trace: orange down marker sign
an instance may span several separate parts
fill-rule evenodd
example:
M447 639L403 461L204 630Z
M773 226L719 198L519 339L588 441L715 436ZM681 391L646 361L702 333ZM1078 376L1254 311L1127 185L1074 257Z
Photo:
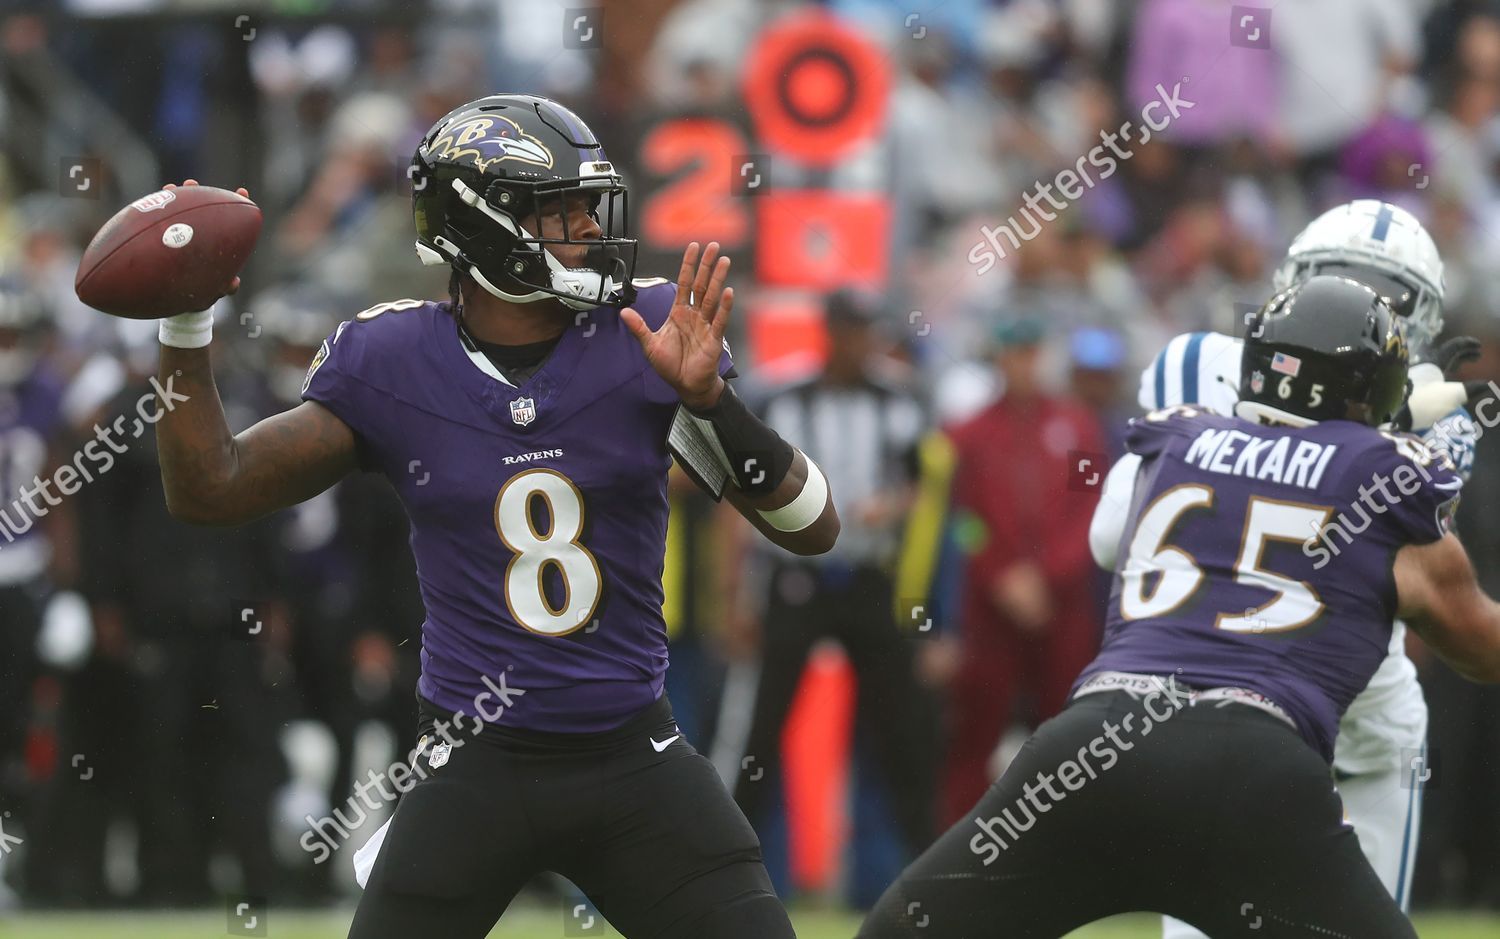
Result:
M750 54L745 71L745 90L758 146L772 155L816 168L829 168L881 134L888 111L891 77L888 63L878 48L839 19L817 10L784 18L763 33ZM765 285L826 291L848 286L878 289L886 283L889 216L888 198L882 193L853 193L824 190L772 190L757 200L757 278Z

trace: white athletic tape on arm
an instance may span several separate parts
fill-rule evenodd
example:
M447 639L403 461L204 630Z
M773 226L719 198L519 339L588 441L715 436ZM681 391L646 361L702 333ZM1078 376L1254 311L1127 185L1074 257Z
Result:
M212 337L213 315L211 309L199 312L182 314L164 318L159 321L159 340L162 345L186 349L202 348L209 345Z
M827 482L817 465L804 455L807 468L807 477L800 493L788 505L772 510L759 510L759 514L774 528L783 532L796 532L808 528L820 517L826 505L828 494Z

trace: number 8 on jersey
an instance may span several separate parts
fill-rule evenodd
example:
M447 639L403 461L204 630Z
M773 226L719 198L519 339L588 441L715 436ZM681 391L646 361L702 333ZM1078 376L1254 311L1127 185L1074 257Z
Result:
M504 573L503 597L515 621L531 632L559 637L577 630L592 619L601 597L601 576L596 558L578 542L584 530L584 509L581 493L574 483L554 470L534 469L517 474L502 487L495 501L495 528L501 540L514 554ZM547 595L544 579L549 566L556 570L561 580L562 605L554 607ZM537 498L545 504L549 530L541 534L533 509Z

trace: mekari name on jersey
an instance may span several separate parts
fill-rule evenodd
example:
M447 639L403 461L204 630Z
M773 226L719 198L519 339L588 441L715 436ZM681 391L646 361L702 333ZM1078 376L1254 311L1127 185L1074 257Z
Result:
M1203 471L1264 481L1305 489L1317 489L1329 465L1339 448L1337 443L1324 443L1284 436L1269 438L1230 428L1204 428L1190 444L1183 460Z
M1126 445L1142 459L1130 510L1133 521L1122 536L1101 653L1078 680L1106 670L1175 676L1188 687L1245 687L1271 698L1292 716L1307 741L1331 760L1339 718L1386 657L1395 612L1394 555L1403 546L1437 540L1461 482L1448 466L1414 440L1345 421L1328 421L1304 428L1266 426L1181 406L1132 421ZM1376 503L1371 497L1377 479L1412 479L1417 484ZM1338 551L1326 551L1330 537Z
M446 302L398 301L363 312L330 335L311 368L303 398L323 403L355 431L365 467L382 472L394 485L411 521L411 544L426 612L419 693L444 709L473 714L476 698L501 677L524 693L498 722L547 732L594 732L615 726L660 696L667 660L661 581L667 522L668 432L679 398L652 370L613 306L578 313L546 361L530 378L513 387L464 344ZM672 307L675 285L640 282L635 308L654 330ZM720 371L731 369L726 350Z

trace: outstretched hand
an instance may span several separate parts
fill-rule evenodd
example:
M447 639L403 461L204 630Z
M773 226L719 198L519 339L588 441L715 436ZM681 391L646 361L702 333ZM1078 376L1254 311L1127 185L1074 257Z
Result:
M699 243L693 242L686 248L677 284L676 297L667 317L659 329L652 331L638 312L630 308L621 310L621 319L639 342L648 361L661 378L674 388L688 407L702 410L712 406L722 393L724 382L718 371L724 336L733 302L733 289L724 286L731 263L728 257L719 257L719 243L710 242L699 257Z

